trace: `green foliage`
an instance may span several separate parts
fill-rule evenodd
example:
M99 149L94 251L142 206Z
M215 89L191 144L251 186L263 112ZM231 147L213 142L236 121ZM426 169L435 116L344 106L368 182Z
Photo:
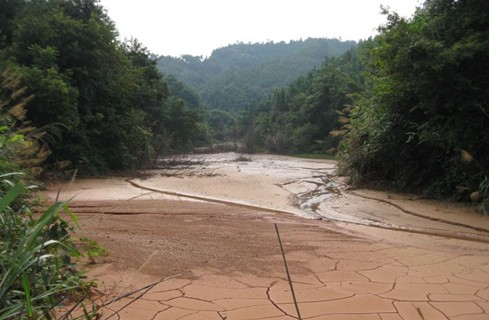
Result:
M0 174L4 174L24 170L34 175L41 171L39 165L45 160L49 153L43 142L48 138L47 129L42 130L32 127L25 123L26 108L26 104L30 102L32 97L25 97L26 88L20 87L20 79L10 72L4 72L0 74Z
M190 108L195 109L193 108L198 108L202 105L201 98L192 90L185 84L183 82L179 81L173 76L169 74L166 78L170 92L175 96L185 101L186 105Z
M136 39L121 43L116 39L117 33L114 26L97 0L73 1L41 0L37 1L11 1L6 8L7 21L2 21L0 35L4 35L5 41L0 41L0 70L8 69L18 75L33 98L27 109L27 119L34 127L42 128L56 124L61 139L45 141L51 152L48 162L54 163L63 160L70 160L74 166L82 170L95 172L99 170L131 168L150 164L158 153L167 150L163 146L168 139L174 141L173 147L182 140L187 146L195 141L198 135L193 131L203 119L197 111L189 111L185 103L176 107L165 80L157 69L155 59ZM180 122L185 118L185 124L191 132L171 125L173 116Z
M343 109L345 104L351 104L356 94L362 90L363 83L361 75L362 67L358 55L358 49L354 48L339 57L327 59L325 63L320 68L301 77L284 89L277 89L269 99L241 116L249 118L252 112L254 134L258 136L256 143L272 152L281 153L324 153L331 149L336 147L339 139L329 135L330 131L338 127L337 120L337 111ZM243 122L242 127L249 127L249 119L247 123Z
M167 136L171 138L169 146L171 150L180 151L188 151L191 146L197 141L198 141L201 134L202 129L198 122L203 121L203 111L199 109L190 109L186 107L184 100L173 97L170 97L167 101L167 111L165 119L163 122L164 127L168 132Z
M82 248L80 249L80 253L90 261L90 263L94 264L95 262L95 258L107 255L107 251L96 242L86 237L83 237L79 239Z
M33 212L33 194L34 186L28 184L30 177L21 171L33 172L49 154L42 145L47 132L27 126L25 122L26 106L32 99L25 96L25 88L19 87L19 78L8 72L0 74L0 319L50 319L52 310L64 300L76 298L90 288L91 284L84 281L80 272L76 269L72 259L78 257L79 253L69 235L73 229L63 217L69 217L76 226L77 220L64 202L56 203L42 212ZM85 315L89 318L91 314L86 311Z
M478 189L482 179L480 167L462 162L459 150L466 150L481 163L489 163L489 120L488 113L489 61L487 54L489 50L489 2L479 1L429 0L408 21L393 13L388 13L388 22L381 30L381 34L363 50L367 68L367 87L350 118L352 129L344 141L341 153L343 173L353 176L359 182L377 181L401 188L422 191L429 196L451 196L457 198L468 198L469 193Z
M213 109L208 112L207 117L207 121L211 129L211 138L217 141L228 142L236 142L237 138L236 116L231 113L221 110L217 109Z
M309 39L304 40L274 43L275 42L249 44L239 43L214 50L211 56L206 58L185 55L179 58L169 57L161 57L158 62L158 67L166 74L172 75L177 79L185 83L202 97L203 103L210 109L219 109L234 112L242 111L248 105L254 101L264 99L277 88L287 86L300 76L318 66L324 62L325 57L338 56L354 46L354 42L345 42L335 39Z
M57 203L47 209L39 217L34 218L28 206L24 205L18 210L13 210L11 205L26 189L20 183L10 187L0 201L0 272L2 276L0 283L0 319L19 319L50 318L50 313L63 300L80 294L79 290L88 288L70 258L80 255L68 235L70 228L67 222L61 217L60 213L65 212L77 221L64 202Z

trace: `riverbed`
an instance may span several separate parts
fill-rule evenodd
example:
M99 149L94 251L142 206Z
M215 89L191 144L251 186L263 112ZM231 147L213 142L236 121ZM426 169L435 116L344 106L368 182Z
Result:
M284 239L284 245L303 318L322 319L489 319L489 218L476 214L474 206L421 199L415 195L353 189L345 183L346 179L335 175L336 161L303 159L279 156L227 154L181 156L162 160L159 168L121 176L79 180L62 186L61 199L71 199L73 211L78 212L83 230L78 233L96 240L108 250L108 255L97 258L95 264L86 266L91 277L100 279L104 294L99 297L98 304L169 276L128 307L119 311L128 297L102 308L106 317L115 312L123 319L291 319L297 317L287 280L274 226L278 226ZM46 194L53 197L58 187L54 184Z

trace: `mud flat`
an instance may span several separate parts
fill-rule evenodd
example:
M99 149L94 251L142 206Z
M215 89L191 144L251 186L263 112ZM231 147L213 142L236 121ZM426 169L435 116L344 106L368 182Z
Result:
M78 233L96 240L110 252L107 256L96 258L96 264L86 266L90 276L99 279L99 289L105 294L98 300L105 318L126 319L296 319L297 315L288 283L274 226L279 227L302 319L382 319L489 319L489 219L476 214L471 206L422 200L413 196L349 189L334 174L335 162L264 155L242 156L233 153L181 159L181 166L145 172L142 178L114 177L106 179L79 180L75 184L63 187L62 198L74 197L71 208L79 214L83 230ZM108 305L111 300L151 284L156 284ZM47 196L54 196L54 186Z

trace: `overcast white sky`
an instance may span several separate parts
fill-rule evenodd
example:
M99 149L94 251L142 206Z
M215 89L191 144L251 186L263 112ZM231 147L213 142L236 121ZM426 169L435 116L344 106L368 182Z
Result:
M414 13L416 7L422 4L422 0L101 0L101 4L108 10L108 14L115 23L122 39L134 37L144 44L154 54L178 56L185 54L208 56L214 49L241 41L242 42L264 42L271 40L276 42L303 39L310 37L333 38L340 38L344 40L360 40L376 34L376 28L386 20L380 13L380 5L388 6L401 15L409 17Z

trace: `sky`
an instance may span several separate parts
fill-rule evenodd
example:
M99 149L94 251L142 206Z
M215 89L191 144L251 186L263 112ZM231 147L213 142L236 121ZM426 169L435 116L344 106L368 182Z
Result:
M344 40L362 40L376 34L377 27L385 22L385 16L380 15L380 5L385 6L405 17L411 17L417 7L423 3L419 0L100 0L119 32L121 40L132 38L136 38L154 54L177 56L187 54L206 57L215 49L239 42L249 43L273 41L277 42L313 38L340 38Z

